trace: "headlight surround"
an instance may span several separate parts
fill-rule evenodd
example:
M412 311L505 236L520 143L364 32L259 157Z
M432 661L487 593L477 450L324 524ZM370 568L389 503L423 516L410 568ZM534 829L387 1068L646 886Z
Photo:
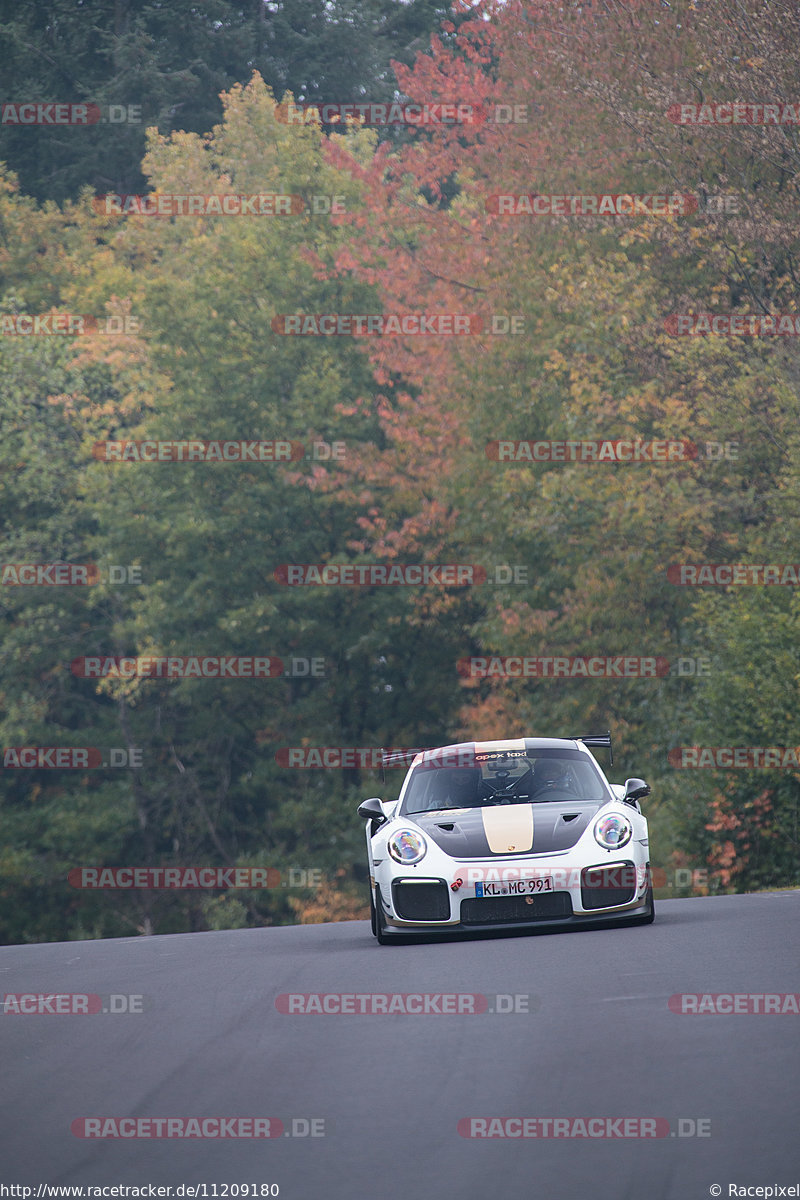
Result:
M406 865L410 865L421 861L427 851L427 844L425 838L418 832L408 829L400 829L391 835L387 843L388 852L395 861Z
M599 845L610 850L618 849L626 845L631 839L633 830L632 823L624 814L612 813L601 817L594 824L594 836Z

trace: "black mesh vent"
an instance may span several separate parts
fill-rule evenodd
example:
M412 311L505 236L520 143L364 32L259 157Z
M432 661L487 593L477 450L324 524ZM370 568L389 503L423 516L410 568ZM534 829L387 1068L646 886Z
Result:
M555 892L548 894L529 896L508 896L468 899L462 900L460 913L461 924L474 925L509 922L507 923L566 918L571 916L573 911L569 892Z
M595 867L583 869L581 876L581 902L584 909L590 910L610 907L630 903L636 896L636 870L632 861L604 867Z
M405 920L422 921L448 920L450 916L449 894L447 884L443 882L405 882L401 880L392 882L394 907L398 917Z

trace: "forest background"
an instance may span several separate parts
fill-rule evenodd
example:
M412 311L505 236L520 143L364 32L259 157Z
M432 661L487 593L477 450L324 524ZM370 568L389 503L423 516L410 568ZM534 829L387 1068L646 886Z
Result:
M397 795L403 771L374 769L378 748L441 745L465 739L613 732L615 779L646 777L657 897L799 884L798 598L800 11L790 0L513 0L446 5L435 0L176 0L168 5L138 0L0 4L4 97L0 134L0 564L0 942L28 942L354 918L368 915L360 800ZM74 886L81 867L266 868L269 888L90 890ZM290 461L109 461L108 444L194 440L296 444ZM290 565L477 566L454 587L440 573L424 584L293 585ZM121 657L268 656L275 670L265 678L125 677ZM417 334L288 334L287 314L422 314L440 321ZM293 196L285 214L186 213L153 217L125 196L187 197ZM533 443L670 446L664 461L547 461ZM21 564L90 564L88 587L23 583ZM29 102L96 105L90 125L26 124ZM308 105L411 105L371 124ZM58 767L24 749L92 748L91 766ZM608 202L542 202L558 197L649 196L635 206ZM319 748L365 751L325 768ZM467 315L468 334L450 335L447 322ZM619 662L636 659L643 674L626 676ZM522 655L535 675L510 675Z

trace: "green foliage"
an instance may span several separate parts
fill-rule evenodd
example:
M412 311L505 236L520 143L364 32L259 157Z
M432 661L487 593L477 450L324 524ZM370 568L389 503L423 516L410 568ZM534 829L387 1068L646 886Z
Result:
M3 768L0 780L0 938L12 942L111 936L353 917L363 899L363 832L354 807L367 794L395 795L402 774L286 768L287 748L432 745L463 738L613 729L618 778L641 773L651 782L655 866L708 869L712 891L798 882L798 770L676 770L667 753L679 746L797 746L798 599L787 587L676 587L666 572L671 563L793 563L800 529L797 416L800 371L795 339L674 338L663 323L672 311L797 312L797 158L792 129L676 130L664 110L710 83L721 98L799 94L792 8L781 0L769 20L752 5L674 3L654 21L646 3L625 6L463 5L428 55L428 34L443 10L436 2L277 0L265 5L0 5L9 68L7 97L142 103L149 129L0 130L11 170L0 178L0 311L8 316L62 311L130 322L124 333L0 338L0 562L97 564L101 579L90 587L3 586L0 598L0 735L3 747L90 746L140 755L127 768ZM274 108L285 90L300 101L390 98L529 106L529 123L402 131L286 126ZM736 192L744 207L733 221L703 210L682 218L497 218L485 201L496 192L585 193L664 190ZM272 324L281 314L386 311L524 316L524 335L453 338L289 337ZM455 662L470 655L661 655L674 665L664 679L461 679ZM143 440L345 442L345 457L250 463L101 461L95 443ZM70 665L82 656L277 655L290 671L271 679L83 679ZM292 587L281 581L283 564L476 563L492 580L471 588ZM305 209L291 216L129 216L95 213L92 190L299 195ZM492 440L687 439L699 456L662 464L501 463L486 455ZM227 892L77 889L69 873L80 866L207 867L272 869L272 886ZM677 660L704 655L713 663L708 677L679 675ZM322 873L322 888L274 885L294 871ZM495 584L494 569L509 563L527 570L525 584ZM318 196L340 198L341 217L313 211ZM291 674L293 660L323 660L322 674ZM706 458L705 444L734 442L736 456ZM140 582L119 582L109 568L135 568Z
M241 0L234 5L224 0L170 0L168 6L147 0L56 0L0 4L0 55L3 59L5 99L10 102L89 103L99 105L105 120L85 127L0 125L0 155L18 175L24 191L44 201L74 199L83 185L97 192L138 193L145 183L139 166L144 150L145 129L156 127L164 136L180 129L205 134L221 119L220 94L258 71L280 98L287 90L301 99L349 103L363 98L382 100L391 97L395 86L390 61L411 62L415 53L426 50L430 35L448 9L440 0Z

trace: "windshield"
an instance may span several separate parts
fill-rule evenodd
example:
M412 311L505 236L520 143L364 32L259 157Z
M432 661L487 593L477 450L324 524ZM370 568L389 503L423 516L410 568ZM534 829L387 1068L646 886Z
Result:
M408 814L452 808L482 807L496 804L592 801L608 800L610 793L594 760L579 750L546 750L539 751L495 751L464 756L471 765L449 765L438 762L423 762L413 770L406 789L401 811Z

